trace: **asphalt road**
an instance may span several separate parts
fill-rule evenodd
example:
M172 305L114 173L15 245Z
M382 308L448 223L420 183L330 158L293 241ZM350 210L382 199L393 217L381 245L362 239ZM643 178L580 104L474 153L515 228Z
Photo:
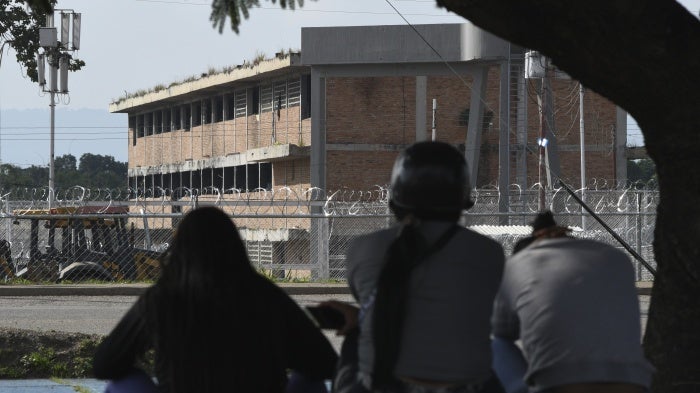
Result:
M137 298L133 296L0 296L0 326L12 328L27 329L38 331L55 331L107 335ZM299 305L311 305L329 299L334 299L351 302L353 297L347 294L313 294L311 295L291 295ZM339 349L342 340L331 331L326 331L327 336L335 348Z

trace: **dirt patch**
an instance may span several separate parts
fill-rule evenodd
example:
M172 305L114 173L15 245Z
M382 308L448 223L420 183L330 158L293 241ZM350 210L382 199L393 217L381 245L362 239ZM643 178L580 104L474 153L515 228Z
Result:
M0 379L85 378L92 378L92 358L98 344L103 336L77 333L69 333L52 331L46 332L7 328L0 328Z

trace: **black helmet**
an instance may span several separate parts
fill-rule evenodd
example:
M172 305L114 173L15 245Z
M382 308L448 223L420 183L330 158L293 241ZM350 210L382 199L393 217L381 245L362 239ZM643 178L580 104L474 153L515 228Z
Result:
M474 204L470 197L471 190L466 160L456 148L449 144L442 142L426 141L413 144L400 154L395 162L391 178L390 205L395 214L401 219L410 212L421 218L457 218L462 210L471 208Z

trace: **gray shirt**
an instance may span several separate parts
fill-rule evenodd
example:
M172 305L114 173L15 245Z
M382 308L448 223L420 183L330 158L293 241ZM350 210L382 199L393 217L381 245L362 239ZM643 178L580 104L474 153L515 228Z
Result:
M395 375L429 380L458 382L480 382L491 376L490 321L493 302L500 282L505 258L502 247L496 241L461 227L445 246L431 255L414 268L410 280L398 361L395 368ZM376 286L378 278L384 263L384 256L390 244L396 236L398 227L393 227L356 238L350 246L347 256L347 280L354 296L360 305L367 304ZM365 375L371 375L373 369L374 353L372 341L372 324L373 314L371 306L366 317L362 320L359 341L359 370ZM444 222L431 221L421 223L421 231L432 245L453 224Z
M493 334L506 339L522 341L523 351L528 364L526 380L534 391L571 383L600 382L631 383L649 387L653 368L643 355L641 340L640 314L633 267L628 258L623 252L609 245L591 240L567 238L541 239L508 259L493 316Z

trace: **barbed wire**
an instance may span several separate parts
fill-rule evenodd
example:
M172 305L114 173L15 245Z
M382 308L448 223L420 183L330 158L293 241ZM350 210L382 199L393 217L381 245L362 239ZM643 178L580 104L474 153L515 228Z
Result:
M91 188L79 186L56 190L50 207L113 206L132 206L148 209L178 206L195 206L201 203L223 206L249 214L322 214L327 216L364 215L388 215L389 189L388 185L377 185L370 190L356 190L345 188L334 190L325 190L315 187L280 187L272 189L259 188L249 191L233 188L219 188L211 186L202 188L181 187L170 189L161 187L141 188ZM588 187L574 190L596 213L618 213L648 211L658 204L659 196L654 182L639 182L619 184L605 179L590 179ZM471 191L475 206L469 213L503 212L499 210L502 198L507 197L508 212L525 213L536 213L539 209L542 184L536 183L527 188L512 183L506 193L502 193L497 185L487 185ZM1 211L6 214L19 210L29 211L48 208L49 187L20 187L0 190ZM581 213L581 206L561 187L545 189L546 207L554 212L569 213ZM431 190L435 193L439 194L441 190Z

